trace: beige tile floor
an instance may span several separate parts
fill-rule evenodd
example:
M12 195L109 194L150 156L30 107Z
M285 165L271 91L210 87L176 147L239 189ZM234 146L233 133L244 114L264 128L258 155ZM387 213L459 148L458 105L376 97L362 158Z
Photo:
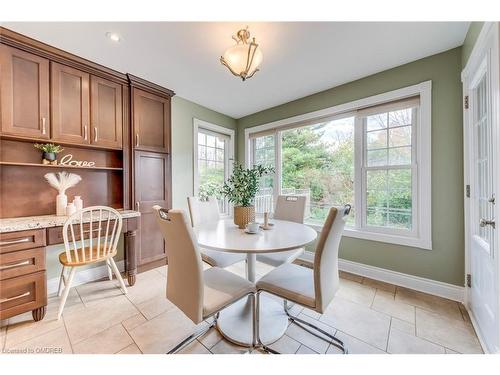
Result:
M129 293L125 296L121 293L116 281L103 280L78 286L71 291L61 321L56 320L59 299L55 296L50 297L46 317L41 322L33 322L30 312L1 322L0 331L0 347L3 353L47 351L57 353L117 353L121 354L164 353L196 329L195 325L165 298L166 278L166 267L161 267L138 275L136 286L128 288ZM354 275L341 272L341 288L324 315L294 305L293 313L314 323L343 340L352 354L416 353L482 353L481 348L466 312L462 305L456 302ZM313 354L318 353L335 354L339 351L332 345L295 325L290 325L285 335L271 346L282 353ZM219 353L247 353L247 349L232 344L223 338L213 327L209 332L183 349L182 353L202 354ZM228 268L233 272L244 276L244 262ZM264 274L271 269L267 266L258 263L257 276ZM253 350L254 354L261 354L260 350Z

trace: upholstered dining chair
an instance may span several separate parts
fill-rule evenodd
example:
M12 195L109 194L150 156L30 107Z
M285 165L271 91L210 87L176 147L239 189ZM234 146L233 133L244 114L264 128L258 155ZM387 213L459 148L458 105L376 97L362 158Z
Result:
M167 210L157 206L153 206L157 213L157 222L166 241L166 248L168 259L167 286L167 298L179 308L193 323L198 324L213 316L215 321L200 332L192 334L169 351L169 354L174 353L208 331L215 324L220 311L246 296L251 296L255 308L255 286L249 281L219 267L212 267L203 271L201 254L193 231L184 212L180 210Z
M306 196L292 196L280 195L277 199L275 210L273 215L274 219L290 221L298 223L303 223L304 221L306 204ZM304 252L304 248L300 248L283 252L263 254L258 254L256 259L260 262L276 267L286 263L291 263L296 259Z
M116 277L124 294L128 294L124 282L113 258L117 252L117 246L122 228L122 217L119 212L110 207L102 206L93 206L78 211L69 217L66 221L63 227L63 239L65 247L65 251L59 254L59 260L62 265L62 269L59 283L58 296L62 296L60 303L58 314L58 320L60 319L69 293L74 276L78 267L101 262L105 262L108 269L108 276L111 281L112 277L112 270ZM84 221L88 222L88 230L87 226ZM66 276L67 270L69 270L69 274Z
M317 243L313 268L312 270L302 266L286 263L276 268L260 279L257 283L256 328L257 342L261 344L258 329L259 325L260 293L265 292L280 297L321 313L323 313L333 299L339 287L338 258L339 245L345 224L344 217L350 213L350 204L343 207L331 207ZM312 324L289 314L285 302L284 307L290 320L303 328L307 326L320 332L329 339L321 338L331 343L345 353L348 353L342 341L327 332Z
M208 222L218 221L220 218L217 199L213 197L209 197L205 202L196 197L187 197L191 221L191 225L195 228L199 225ZM234 254L206 249L200 249L202 258L205 262L212 266L224 268L244 260L246 259L245 254Z

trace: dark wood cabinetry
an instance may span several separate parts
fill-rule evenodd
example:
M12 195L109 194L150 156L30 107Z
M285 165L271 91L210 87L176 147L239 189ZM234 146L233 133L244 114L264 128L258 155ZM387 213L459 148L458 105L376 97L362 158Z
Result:
M0 101L0 129L2 135L6 135L33 138L45 139L49 138L50 125L49 102L49 60L36 55L1 44L0 49L0 90L1 94Z
M52 62L51 70L52 128L52 140L65 143L101 146L107 148L122 148L123 116L122 85L100 77L94 76L76 69Z
M175 94L169 90L134 76L128 75L131 87L132 140L134 157L133 158L133 197L137 211L141 211L139 236L140 250L137 259L139 266L144 269L149 262L164 262L166 258L164 239L157 224L153 209L154 204L170 209L172 204L171 189L172 189L170 148L171 144L171 97Z
M34 320L43 320L47 303L45 260L45 252L46 238L44 230L29 230L17 232L0 234L0 281L2 286L0 290L0 320L28 311L32 311Z
M96 76L91 76L91 87L90 91L91 103L91 143L100 146L114 148L122 148L123 109L122 96L122 85L110 81Z
M169 152L170 138L170 98L159 96L133 87L132 94L133 102L132 106L133 110L133 120L134 148L138 150L161 152Z
M140 211L141 215L141 221L139 238L140 244L140 250L137 258L140 265L161 259L166 257L164 240L157 224L153 205L159 205L162 207L170 207L171 202L170 193L170 157L168 154L139 151L135 151L135 188L136 210Z
M57 142L84 144L90 143L89 133L90 111L90 76L89 74L67 66L55 63L51 63L51 103L52 125L52 139Z
M57 192L53 189L39 189L46 173L76 169L83 179L69 194L81 195L86 205L105 205L120 209L137 209L142 216L127 221L125 233L126 263L130 285L134 283L136 270L166 261L165 244L151 207L156 204L169 209L172 203L171 153L171 99L175 92L134 76L118 72L30 38L0 27L0 218L53 214ZM31 310L35 320L43 319L46 301L46 287L44 246L61 242L59 230L53 229L46 232L32 231L21 234L32 236L18 243L2 243L21 233L0 235L0 319ZM75 160L95 162L95 166L90 168L74 165L43 165L39 151L33 147L33 142L48 142L64 145L64 152L58 155L58 159L70 153Z

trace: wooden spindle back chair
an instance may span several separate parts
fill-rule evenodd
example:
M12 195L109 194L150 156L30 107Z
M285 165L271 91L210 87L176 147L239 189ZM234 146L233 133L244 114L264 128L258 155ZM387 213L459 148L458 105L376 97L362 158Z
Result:
M58 320L62 313L77 267L99 262L105 262L107 266L109 279L112 280L112 273L114 273L120 284L122 290L126 295L127 291L125 285L116 264L113 259L117 252L117 247L122 228L123 221L119 212L111 207L103 206L93 206L78 211L68 218L63 227L63 239L65 247L65 252L59 254L59 260L63 267L61 274L59 285L58 295L62 297L59 309ZM69 268L69 276L65 275L66 268Z

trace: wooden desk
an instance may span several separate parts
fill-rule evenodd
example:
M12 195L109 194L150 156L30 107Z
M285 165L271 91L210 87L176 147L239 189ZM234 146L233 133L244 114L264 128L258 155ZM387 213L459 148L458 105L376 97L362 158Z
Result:
M62 227L67 218L66 216L45 215L38 216L0 219L0 320L26 312L31 311L35 321L43 319L46 310L47 300L45 257L45 247L63 243ZM137 272L136 238L139 227L140 212L128 210L121 210L123 221L125 267L129 285L134 286Z

